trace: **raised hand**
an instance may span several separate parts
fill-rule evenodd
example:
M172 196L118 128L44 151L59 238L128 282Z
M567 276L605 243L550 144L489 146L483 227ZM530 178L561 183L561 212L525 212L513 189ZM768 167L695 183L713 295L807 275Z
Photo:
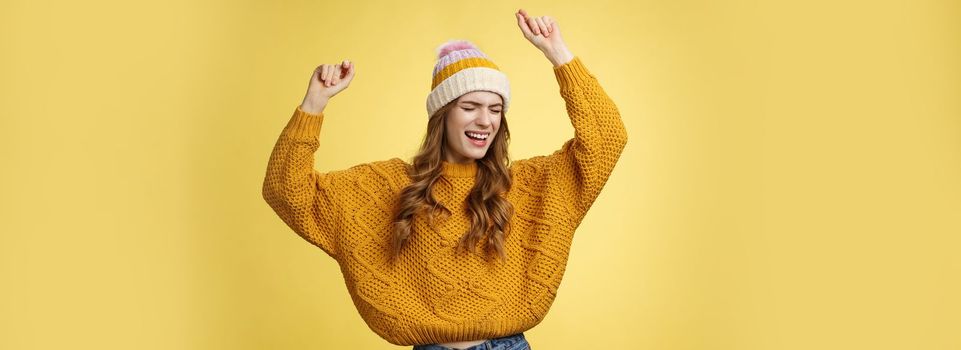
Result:
M529 16L525 10L519 9L515 16L518 22L518 26L526 39L530 42L548 58L555 66L559 66L570 61L574 56L567 47L562 37L559 23L550 16L533 17Z
M300 108L305 112L315 114L322 112L330 98L347 88L354 77L355 69L354 65L346 59L340 64L323 64L315 68L311 76L306 95Z

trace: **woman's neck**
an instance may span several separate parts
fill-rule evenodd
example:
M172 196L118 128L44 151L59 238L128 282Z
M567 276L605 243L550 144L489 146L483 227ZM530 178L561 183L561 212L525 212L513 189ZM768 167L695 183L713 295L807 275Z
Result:
M474 177L476 174L478 165L476 161L472 160L467 163L458 163L446 161L442 162L442 173L449 177Z

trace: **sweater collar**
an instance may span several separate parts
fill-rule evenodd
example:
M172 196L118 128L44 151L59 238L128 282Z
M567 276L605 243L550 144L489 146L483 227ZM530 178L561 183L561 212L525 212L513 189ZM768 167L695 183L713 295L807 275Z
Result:
M475 177L477 170L477 162L473 161L463 164L444 161L442 163L442 174L448 177L468 177L472 178Z

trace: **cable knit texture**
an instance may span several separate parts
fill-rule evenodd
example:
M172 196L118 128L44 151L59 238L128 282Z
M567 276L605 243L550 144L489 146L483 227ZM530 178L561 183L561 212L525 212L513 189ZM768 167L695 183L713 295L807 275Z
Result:
M565 269L574 233L614 169L628 138L618 109L578 57L553 70L576 134L552 154L515 161L509 166L514 185L505 195L516 210L505 238L506 261L485 258L480 242L476 253L456 253L458 238L470 229L466 198L474 183L478 163L443 163L444 181L437 182L432 194L454 214L430 226L423 215L414 216L413 235L397 261L391 263L389 246L394 207L402 189L411 182L408 173L410 164L398 158L358 165L342 170L323 173L314 170L314 158L324 114L309 114L297 108L278 139L269 160L261 194L270 206L293 231L337 260L353 302L366 324L387 342L405 346L502 337L531 329L545 317L557 294Z

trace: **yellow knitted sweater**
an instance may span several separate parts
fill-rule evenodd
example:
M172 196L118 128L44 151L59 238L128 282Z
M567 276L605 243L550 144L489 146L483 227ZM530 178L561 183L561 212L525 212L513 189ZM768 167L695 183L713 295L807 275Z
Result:
M485 259L483 251L456 253L458 238L471 227L465 201L473 185L477 164L443 163L443 175L448 181L439 181L433 190L434 197L454 214L437 222L433 230L422 215L414 217L413 234L396 262L390 263L390 243L394 204L402 189L411 182L407 172L410 164L398 158L353 166L348 169L323 173L314 170L314 158L324 114L309 114L297 108L278 139L269 160L262 191L264 199L293 231L337 260L353 303L368 326L386 341L402 346L493 338L524 332L541 322L552 304L565 270L573 234L608 179L628 139L618 109L577 56L572 61L553 69L576 135L553 154L511 162L512 187L504 196L513 204L515 213L504 243L507 260Z

